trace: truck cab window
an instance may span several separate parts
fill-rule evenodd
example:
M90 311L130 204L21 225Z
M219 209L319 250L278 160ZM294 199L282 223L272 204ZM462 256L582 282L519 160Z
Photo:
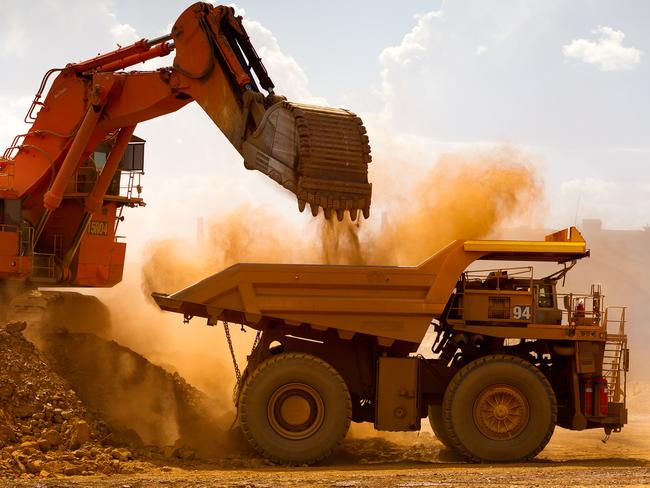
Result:
M553 293L553 289L552 285L539 285L538 304L538 308L554 308Z

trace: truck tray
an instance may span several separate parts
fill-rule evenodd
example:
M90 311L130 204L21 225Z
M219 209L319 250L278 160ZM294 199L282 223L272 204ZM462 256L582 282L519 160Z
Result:
M574 227L547 236L544 241L455 240L416 267L272 264L237 264L173 294L152 293L153 298L161 309L183 314L187 319L196 316L208 318L208 324L215 325L219 320L242 324L261 330L272 321L281 321L290 326L308 325L315 330L336 329L342 337L351 337L356 333L368 334L388 343L398 340L420 344L433 318L440 317L461 274L472 262L480 259L565 262L588 256L585 240Z

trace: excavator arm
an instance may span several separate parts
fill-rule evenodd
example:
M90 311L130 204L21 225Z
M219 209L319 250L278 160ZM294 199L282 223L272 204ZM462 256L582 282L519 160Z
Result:
M371 186L368 182L367 168L370 161L370 150L361 119L347 110L311 106L288 102L285 98L274 94L274 85L249 39L240 17L235 16L233 7L213 7L204 3L199 3L185 10L172 29L172 37L176 46L174 70L183 84L187 86L183 91L197 101L243 157L246 168L260 170L297 195L301 212L308 202L315 216L321 206L327 218L335 211L340 221L346 210L354 220L359 210L369 217ZM267 97L261 94L259 87L267 91Z

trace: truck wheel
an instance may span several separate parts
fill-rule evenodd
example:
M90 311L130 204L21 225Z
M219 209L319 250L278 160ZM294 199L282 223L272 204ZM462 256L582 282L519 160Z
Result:
M557 416L557 407L554 392L546 377L533 365L523 359L508 355L490 355L469 363L456 374L448 386L444 396L442 408L444 423L452 443L457 450L474 461L497 462L511 462L533 458L546 446L553 433Z
M282 353L267 359L252 372L244 384L239 401L239 416L242 429L250 444L261 454L267 458L282 464L309 464L319 461L331 454L344 438L349 428L352 411L351 399L346 383L334 368L324 361L312 355L300 353Z
M435 436L446 448L457 451L452 442L449 435L446 430L446 427L443 420L442 409L442 405L433 405L429 405L428 414L429 421Z

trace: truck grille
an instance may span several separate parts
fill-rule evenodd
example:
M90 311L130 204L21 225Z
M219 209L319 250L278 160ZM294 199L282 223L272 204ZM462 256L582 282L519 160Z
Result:
M488 306L488 319L510 319L510 297L496 297L492 296L494 297L489 297Z

